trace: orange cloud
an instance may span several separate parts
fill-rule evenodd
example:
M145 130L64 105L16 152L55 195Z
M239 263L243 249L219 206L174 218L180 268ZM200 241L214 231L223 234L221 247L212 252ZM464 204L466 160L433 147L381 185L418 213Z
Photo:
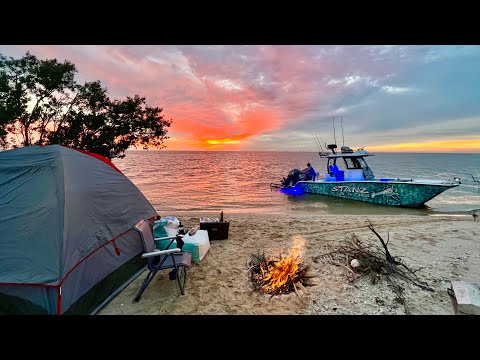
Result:
M244 111L240 110L234 114L219 113L218 120L212 119L198 122L197 117L176 117L171 127L171 131L184 134L181 140L176 138L167 140L166 144L169 149L175 148L181 142L189 148L197 147L198 149L209 150L249 150L244 147L245 140L281 126L283 117L280 112L275 109L256 109ZM199 108L197 112L189 108L188 112L204 113L207 114L208 110ZM187 109L183 109L184 114Z

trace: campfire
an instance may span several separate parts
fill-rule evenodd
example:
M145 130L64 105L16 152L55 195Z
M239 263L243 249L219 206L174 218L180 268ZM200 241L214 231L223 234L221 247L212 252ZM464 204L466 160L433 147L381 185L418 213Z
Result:
M267 257L264 253L252 254L250 262L248 263L250 276L255 289L271 295L286 294L295 291L298 296L297 288L306 292L305 286L315 285L311 279L317 276L309 272L309 265L302 264L302 251L304 239L300 237L295 237L293 245L286 256L279 255L278 258Z

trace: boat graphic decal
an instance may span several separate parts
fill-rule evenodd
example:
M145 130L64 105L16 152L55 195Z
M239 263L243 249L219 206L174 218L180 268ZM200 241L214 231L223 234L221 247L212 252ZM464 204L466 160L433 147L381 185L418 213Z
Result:
M391 186L384 189L385 190L376 193L372 193L371 196L372 199L378 196L382 195L388 198L398 202L400 201L400 197L396 189L395 190L393 186Z

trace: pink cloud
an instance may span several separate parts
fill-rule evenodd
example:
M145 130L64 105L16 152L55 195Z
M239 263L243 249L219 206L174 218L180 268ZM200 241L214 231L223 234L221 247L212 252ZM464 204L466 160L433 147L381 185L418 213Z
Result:
M281 46L46 46L16 46L17 51L22 48L41 58L67 59L77 65L81 80L100 80L114 98L137 94L145 96L149 105L163 107L165 116L173 121L170 131L192 145L200 148L209 140L233 139L240 142L235 147L241 148L242 141L267 132L280 129L318 110L331 111L332 104L348 91L348 81L340 81L350 76L357 76L363 79L380 80L395 70L395 58L381 53L382 48L355 47ZM378 64L372 69L372 54L376 55ZM355 86L371 86L366 80ZM333 79L339 79L335 86L327 83ZM230 143L223 148L232 148Z

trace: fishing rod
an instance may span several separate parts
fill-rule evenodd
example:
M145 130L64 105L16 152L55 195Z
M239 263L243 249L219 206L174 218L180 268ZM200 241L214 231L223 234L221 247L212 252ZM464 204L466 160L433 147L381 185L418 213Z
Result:
M320 145L321 151L323 154L328 153L328 152L325 148L325 151L323 147L321 144L320 140L319 140L317 135L315 135L318 143Z
M318 151L321 151L321 145L318 141L318 137L315 135L314 134L314 138Z
M327 144L325 140L321 137L320 138L325 145L325 150L328 152Z
M321 150L319 146L319 143L317 143L318 139L315 139L315 136L314 139L314 140L317 147L317 149L320 153Z

